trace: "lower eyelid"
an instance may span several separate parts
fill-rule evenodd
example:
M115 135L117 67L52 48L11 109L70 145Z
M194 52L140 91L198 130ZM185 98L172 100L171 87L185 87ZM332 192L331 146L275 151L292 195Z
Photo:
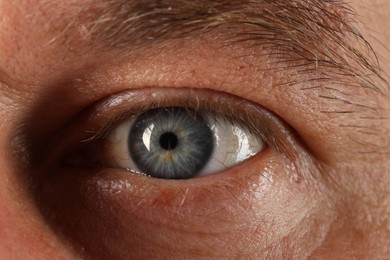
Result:
M251 159L244 165L239 165L235 168L214 176L189 180L173 181L162 181L152 178L146 178L116 169L95 169L90 171L69 169L58 170L42 187L42 205L49 208L53 216L62 216L50 220L54 225L62 227L68 232L64 234L78 242L87 253L94 254L97 246L102 246L107 239L119 245L125 242L127 250L141 250L133 247L137 239L160 244L167 240L156 237L149 237L152 231L156 234L163 234L168 238L177 232L192 237L193 233L222 232L226 234L232 232L239 227L244 227L250 221L256 219L264 232L271 232L280 225L285 225L283 212L289 208L283 207L283 201L290 201L289 203L303 203L298 196L291 201L290 191L292 187L287 176L291 175L288 160L275 151L267 150L260 159L255 157ZM275 214L271 210L279 209L281 207L282 211ZM94 243L90 244L92 236Z
M155 178L148 178L129 172L124 174L123 170L116 168L105 168L85 169L63 168L59 169L56 178L67 178L67 176L72 176L69 178L77 178L81 176L81 181L88 185L93 185L95 191L104 193L108 196L115 196L121 193L132 193L144 196L146 200L158 202L158 198L173 200L168 204L174 204L178 202L178 197L174 194L187 189L191 189L195 198L199 198L214 190L219 190L227 196L232 195L230 190L224 188L239 189L234 192L250 192L252 183L258 183L259 181L265 185L271 185L276 169L281 167L291 170L291 167L286 167L288 160L274 151L266 150L261 154L261 160L255 156L250 159L244 164L240 164L235 167L207 178L200 178L184 180L164 180L164 182ZM155 204L155 206L166 207L166 204L162 205ZM197 205L192 203L188 201L189 206ZM197 199L199 203L203 203L201 199ZM236 198L235 196L230 198Z

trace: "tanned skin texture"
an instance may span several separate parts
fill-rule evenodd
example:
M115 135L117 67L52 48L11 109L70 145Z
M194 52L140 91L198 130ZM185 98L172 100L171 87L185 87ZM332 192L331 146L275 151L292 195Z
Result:
M0 259L165 259L219 258L264 259L390 259L390 0L327 1L323 0L217 0L213 1L189 0L110 0L106 1L80 0L0 0ZM165 180L148 177L115 164L111 133L122 123L139 113L154 107L183 106L227 117L240 124L245 124L264 140L266 148L247 161L213 174L186 180Z

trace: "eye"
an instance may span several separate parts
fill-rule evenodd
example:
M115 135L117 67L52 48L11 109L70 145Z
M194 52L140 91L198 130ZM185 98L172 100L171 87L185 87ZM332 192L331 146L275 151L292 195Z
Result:
M245 168L246 163L257 162L261 164L269 160L270 154L278 154L294 161L297 154L291 141L291 134L288 127L277 116L256 104L233 95L204 89L144 88L118 93L97 103L85 111L72 128L66 130L67 136L59 138L58 151L55 153L62 162L58 162L62 167L71 168L75 170L87 168L96 172L103 172L110 169L122 174L125 170L136 175L153 177L157 179L186 179L224 172L232 173L236 167ZM259 155L258 159L248 160Z
M108 147L112 165L147 175L152 177L172 179L184 179L219 172L238 164L262 151L265 147L264 141L257 135L253 133L246 127L237 122L227 119L220 115L211 115L186 107L163 107L149 110L123 123L117 127L109 134Z

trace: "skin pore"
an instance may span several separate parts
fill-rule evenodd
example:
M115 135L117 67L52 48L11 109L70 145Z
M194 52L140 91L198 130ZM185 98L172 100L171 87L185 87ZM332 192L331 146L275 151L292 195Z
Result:
M390 2L385 0L352 0L348 5L342 1L273 1L269 0L233 1L100 1L85 0L71 1L24 0L10 1L0 0L0 163L2 177L0 181L0 259L149 258L205 258L293 259L390 259L390 115L389 84ZM191 106L196 109L199 103L220 114L231 111L230 116L242 121L249 121L268 144L268 149L245 162L219 173L187 180L163 180L135 174L106 163L95 169L96 157L105 159L106 140L101 132L108 133L129 117L155 106Z

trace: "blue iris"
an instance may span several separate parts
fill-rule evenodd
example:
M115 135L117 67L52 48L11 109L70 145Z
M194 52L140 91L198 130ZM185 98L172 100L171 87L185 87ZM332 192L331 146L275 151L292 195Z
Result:
M199 173L209 161L214 148L214 140L212 131L207 123L200 114L187 108L177 107L168 107L149 110L139 116L130 131L128 143L129 153L140 171L151 176L159 178L178 179L184 179L193 177Z

